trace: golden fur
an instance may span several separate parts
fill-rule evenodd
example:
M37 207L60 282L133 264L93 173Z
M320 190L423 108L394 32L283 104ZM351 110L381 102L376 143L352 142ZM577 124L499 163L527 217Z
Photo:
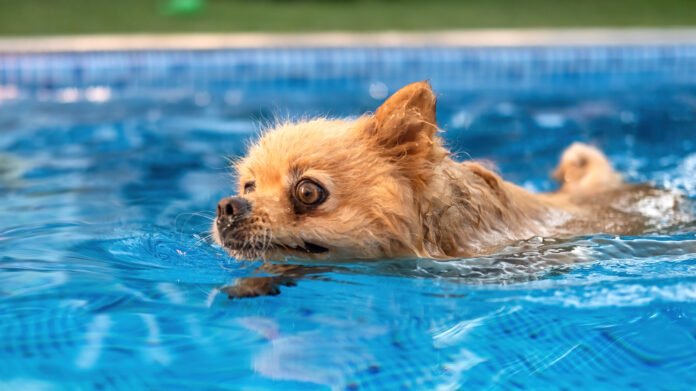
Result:
M600 150L583 144L574 144L565 151L554 176L561 181L561 189L556 193L534 194L505 180L478 162L455 162L438 135L435 114L435 97L428 82L418 82L400 89L371 114L352 120L319 119L297 123L285 123L264 134L236 166L240 185L237 207L224 214L225 202L213 228L214 239L234 256L243 259L283 260L288 259L367 259L417 257L444 259L488 254L503 246L535 236L565 236L598 232L635 233L645 229L649 221L633 207L643 198L654 195L656 189L625 185ZM328 195L323 203L315 207L299 210L294 194L297 183L307 178L320 184Z
M562 186L560 191L566 193L594 193L601 189L608 189L620 187L623 182L621 176L614 171L610 163L601 151L594 147L580 143L574 143L563 152L559 166L553 173L553 177L560 182Z

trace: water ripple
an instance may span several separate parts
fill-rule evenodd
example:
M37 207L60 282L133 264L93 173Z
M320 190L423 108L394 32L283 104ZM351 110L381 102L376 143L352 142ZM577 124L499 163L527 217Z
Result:
M289 108L289 118L311 113L356 115L375 106L368 86L390 86L387 81L356 81L364 96L326 79L330 92L292 87L270 90L222 85L207 89L165 86L129 101L115 88L105 103L12 100L0 114L0 297L0 389L323 389L360 390L422 389L596 389L598 384L608 389L689 389L696 381L696 223L688 220L673 226L656 225L652 231L638 236L596 235L572 238L530 238L489 256L445 262L429 260L362 262L334 265L318 279L301 280L296 287L283 287L280 296L230 301L218 288L255 273L258 263L237 262L211 243L208 236L216 201L234 191L226 157L241 155L258 119L272 118L278 107ZM562 148L574 140L589 141L603 148L630 181L647 181L683 192L690 201L696 199L693 100L694 90L655 87L644 90L617 91L586 95L555 90L528 94L450 93L438 106L446 141L458 156L491 159L506 177L535 191L555 188L548 176ZM98 85L77 92L99 94Z

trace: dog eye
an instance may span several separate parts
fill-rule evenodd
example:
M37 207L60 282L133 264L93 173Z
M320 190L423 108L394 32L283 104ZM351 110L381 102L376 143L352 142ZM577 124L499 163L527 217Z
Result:
M295 195L297 199L302 203L308 206L315 206L321 204L326 198L326 191L317 183L311 180L307 179L302 179L297 185L295 191Z
M252 192L255 191L255 182L253 181L249 181L244 184L244 194L247 194Z

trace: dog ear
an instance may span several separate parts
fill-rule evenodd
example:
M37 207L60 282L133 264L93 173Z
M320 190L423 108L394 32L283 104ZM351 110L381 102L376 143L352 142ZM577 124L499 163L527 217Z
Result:
M436 119L436 98L428 81L421 81L406 86L399 90L390 97L376 110L371 125L366 128L367 136L375 141L383 148L399 157L422 154L432 148L437 130Z

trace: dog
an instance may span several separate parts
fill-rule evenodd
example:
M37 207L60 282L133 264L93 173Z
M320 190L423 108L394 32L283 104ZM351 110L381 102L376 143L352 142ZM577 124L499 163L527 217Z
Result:
M475 161L457 162L444 145L436 121L436 98L429 82L418 82L403 87L386 100L376 111L353 120L333 120L322 118L294 123L282 123L264 134L235 165L239 184L239 195L222 199L217 206L217 216L212 228L213 240L236 258L270 261L301 260L355 260L397 258L455 259L492 254L503 247L534 236L561 237L595 233L630 234L642 232L650 226L649 218L636 210L642 198L658 196L664 192L648 186L626 184L601 151L589 145L575 143L565 151L553 175L561 184L557 192L535 194L503 179L494 171ZM282 274L292 274L288 266L279 266ZM253 289L236 295L255 295ZM274 288L259 288L262 293Z

